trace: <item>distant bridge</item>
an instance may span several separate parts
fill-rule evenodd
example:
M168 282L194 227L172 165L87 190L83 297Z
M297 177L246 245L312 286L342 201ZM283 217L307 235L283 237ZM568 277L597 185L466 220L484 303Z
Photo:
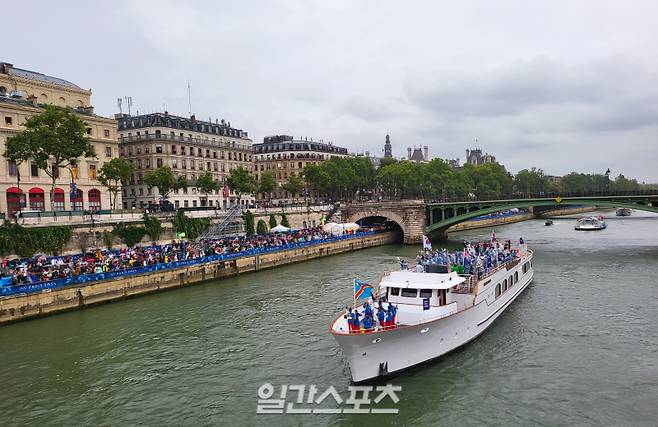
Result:
M404 243L416 243L421 241L423 233L434 239L446 238L448 228L454 225L482 215L518 208L554 208L562 206L594 206L608 208L628 208L658 213L658 190L651 192L632 192L601 194L599 193L558 195L554 197L547 196L510 198L494 200L431 201L427 202L420 200L405 200L357 203L349 203L339 208L344 222L354 222L370 218L384 218L399 225L404 235Z

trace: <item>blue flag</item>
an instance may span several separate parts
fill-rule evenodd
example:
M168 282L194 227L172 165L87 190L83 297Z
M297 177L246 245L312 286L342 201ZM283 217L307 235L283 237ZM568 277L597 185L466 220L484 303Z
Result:
M373 293L373 288L366 282L359 281L358 279L354 279L354 301L358 301L359 299L363 299L372 297Z

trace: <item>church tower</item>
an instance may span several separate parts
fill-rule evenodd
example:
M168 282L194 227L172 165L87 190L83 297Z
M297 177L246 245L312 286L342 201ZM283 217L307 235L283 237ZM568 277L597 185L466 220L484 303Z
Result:
M390 137L388 133L387 132L386 136L384 148L384 158L392 158L392 146L390 141Z

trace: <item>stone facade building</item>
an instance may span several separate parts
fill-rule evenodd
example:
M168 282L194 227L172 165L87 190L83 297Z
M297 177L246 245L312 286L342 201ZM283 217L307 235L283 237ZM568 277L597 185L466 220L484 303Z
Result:
M468 148L466 151L466 155L465 164L480 165L487 163L496 163L496 157L487 153L483 154L481 149L477 149L469 150Z
M135 168L135 175L132 183L123 189L124 208L143 207L159 202L158 188L150 188L142 181L145 173L168 165L177 176L186 176L189 185L187 189L174 190L167 198L177 208L206 206L206 195L199 192L194 184L198 176L209 170L222 188L208 196L208 205L224 209L238 202L238 197L225 186L226 178L231 170L242 166L251 172L253 165L252 142L245 131L233 127L223 120L214 122L197 120L195 116L187 117L174 116L166 112L136 116L126 115L117 115L120 155L132 163ZM249 205L254 199L248 195L243 195L240 201L241 205Z
M59 175L53 194L50 193L51 178L29 161L17 165L4 157L0 158L0 213L11 216L18 210L43 211L51 210L52 200L56 211L109 209L111 197L109 192L95 179L100 168L105 162L119 156L116 134L116 120L95 115L91 102L91 90L86 90L68 81L33 71L17 68L7 62L0 62L0 153L4 153L6 140L20 132L27 118L43 111L44 105L49 104L71 108L86 123L88 136L96 152L96 158L80 159L78 166L75 170L57 170Z
M336 156L344 157L348 155L348 149L306 138L295 139L294 137L286 135L266 136L261 144L254 144L254 173L259 180L264 172L271 171L274 175L277 187L272 194L271 201L276 204L293 202L295 198L306 197L313 201L318 201L319 195L310 190L306 190L306 195L291 195L280 187L286 183L291 175L301 175L304 167L310 164L317 164ZM262 201L267 199L260 193L256 199Z
M407 148L408 152L408 160L420 163L425 163L429 162L429 157L428 146L420 147L419 145L418 147L414 146L414 148L409 147Z

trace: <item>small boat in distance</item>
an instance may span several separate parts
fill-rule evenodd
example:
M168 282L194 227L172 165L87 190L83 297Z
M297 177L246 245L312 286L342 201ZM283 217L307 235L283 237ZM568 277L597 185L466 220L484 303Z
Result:
M606 229L607 225L602 216L595 217L593 216L578 219L574 230L581 231L594 231Z
M631 216L632 210L629 208L618 208L616 211L616 216Z
M532 253L523 243L517 248L498 249L493 242L487 254L487 258L476 253L472 260L472 268L463 269L470 264L435 263L433 259L408 271L407 263L401 263L402 271L384 272L379 285L378 294L372 293L373 305L364 304L362 309L357 304L341 312L329 326L329 331L337 341L349 365L353 381L357 383L385 377L439 357L468 343L487 330L493 323L529 285L533 278ZM393 315L382 322L368 320L374 311L376 299L383 311L388 313L393 309ZM364 319L362 327L354 326L354 317ZM493 261L490 254L500 254Z
M553 225L553 220L549 219L546 219L545 224L545 226L549 226Z

